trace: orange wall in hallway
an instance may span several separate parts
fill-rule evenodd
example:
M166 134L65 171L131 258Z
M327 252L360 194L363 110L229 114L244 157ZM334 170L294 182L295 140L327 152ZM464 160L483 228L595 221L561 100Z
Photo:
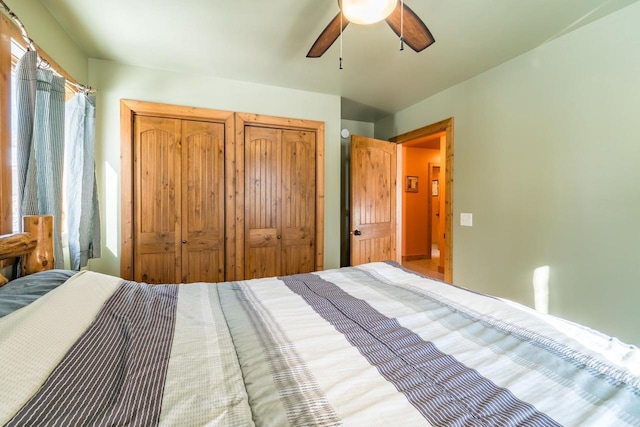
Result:
M413 256L427 254L428 216L428 199L431 193L431 184L429 180L428 167L429 163L440 163L440 151L434 149L403 147L402 166L403 170L402 177L403 190L405 185L406 176L419 176L418 193L402 192L402 225L403 241L402 256Z

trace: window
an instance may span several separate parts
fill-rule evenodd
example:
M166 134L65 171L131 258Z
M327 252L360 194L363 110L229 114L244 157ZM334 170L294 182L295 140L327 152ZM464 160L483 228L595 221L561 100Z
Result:
M3 106L0 121L0 158L2 166L0 173L0 220L0 234L5 234L18 232L20 228L20 220L18 198L17 158L16 139L17 120L15 104L16 100L16 89L15 68L19 60L26 51L26 46L21 37L20 31L10 20L0 13L0 30L3 35L8 34L8 38L2 38L2 43L7 43L11 46L0 46L2 52L10 52L10 55L0 55L0 77L9 76L4 79L5 85L0 88L0 102ZM73 87L74 81L65 73L43 52L39 51L39 54L52 64L54 71L66 77L69 82L66 88L66 100L70 99L76 93ZM63 234L65 233L66 223L63 212Z

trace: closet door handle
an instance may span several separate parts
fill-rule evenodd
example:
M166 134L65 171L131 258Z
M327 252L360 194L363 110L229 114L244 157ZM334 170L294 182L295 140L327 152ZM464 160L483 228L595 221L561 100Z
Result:
M357 236L361 235L362 234L361 231L356 229L357 230L354 230L353 234Z
M187 240L182 240L182 243L185 244L187 243Z
M281 235L277 235L277 239L281 239Z

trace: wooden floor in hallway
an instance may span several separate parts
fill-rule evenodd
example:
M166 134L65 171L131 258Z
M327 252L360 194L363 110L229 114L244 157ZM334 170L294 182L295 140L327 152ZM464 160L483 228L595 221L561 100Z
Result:
M444 281L444 274L438 272L438 266L440 262L439 252L436 245L432 249L432 259L406 260L403 259L402 264L405 268L416 272L426 276L432 278L439 280Z

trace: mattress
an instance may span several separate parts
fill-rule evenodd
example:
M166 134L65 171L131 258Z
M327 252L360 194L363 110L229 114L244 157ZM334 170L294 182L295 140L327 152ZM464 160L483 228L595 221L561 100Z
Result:
M31 304L0 319L0 425L184 425L331 426L566 425L571 426L640 425L640 350L584 327L497 298L481 295L411 273L392 263L374 263L353 267L285 277L232 282L150 286L92 272L81 272Z

